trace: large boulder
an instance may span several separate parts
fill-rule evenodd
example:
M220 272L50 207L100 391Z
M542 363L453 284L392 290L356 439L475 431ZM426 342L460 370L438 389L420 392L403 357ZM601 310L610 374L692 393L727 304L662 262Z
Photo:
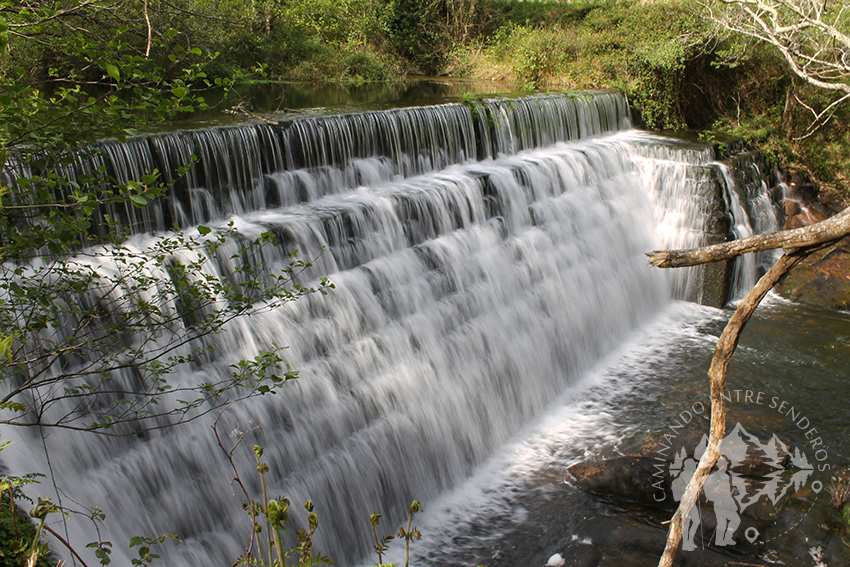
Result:
M834 309L850 310L850 237L846 237L836 244L814 253L791 270L777 285L775 290L786 298L802 303Z
M814 253L791 270L774 289L778 294L797 302L833 309L850 309L850 238L845 238L837 243ZM833 215L847 204L840 195L822 191L805 173L798 170L788 170L784 175L787 188L784 198L784 229L792 229L807 226Z

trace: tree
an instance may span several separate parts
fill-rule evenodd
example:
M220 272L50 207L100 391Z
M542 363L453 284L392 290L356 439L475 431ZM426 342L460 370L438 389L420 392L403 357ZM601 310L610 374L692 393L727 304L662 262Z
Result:
M831 103L820 109L815 109L797 97L797 101L807 108L813 115L807 134L811 133L824 124L833 116L838 106L850 100L850 10L844 0L722 0L719 2L704 4L709 18L735 34L740 34L766 43L779 51L794 74L805 83L836 94Z
M670 523L665 550L659 562L659 567L670 567L682 540L682 520L688 516L720 455L720 444L725 433L726 416L724 396L727 368L746 323L760 302L786 272L813 252L850 234L850 207L832 218L805 228L764 235L689 251L656 251L648 255L652 264L659 267L680 267L717 261L760 250L783 248L785 253L740 302L718 341L709 371L712 405L709 443ZM840 104L850 100L850 14L846 2L805 0L722 0L714 3L704 3L709 18L732 32L762 41L779 50L793 73L803 81L828 92L838 93L836 99L820 111L806 105L814 116L806 135L811 134L830 119Z
M786 272L813 252L850 234L850 207L837 215L807 227L764 235L759 235L739 240L691 250L656 251L649 254L651 265L664 268L691 266L733 258L741 254L770 249L783 248L786 252L759 280L737 307L718 340L708 373L711 387L711 411L710 434L708 444L670 522L665 550L659 562L659 567L671 567L683 537L683 519L687 518L701 493L708 477L720 456L721 443L725 435L726 423L726 409L725 398L727 369L743 329L761 301Z
M144 246L128 243L127 218L169 190L161 171L145 171L135 179L118 179L99 166L79 174L71 172L81 162L97 163L99 137L115 136L124 141L140 125L169 119L207 106L198 88L228 88L235 78L209 80L204 70L210 59L197 48L183 46L177 31L141 34L124 26L105 31L98 13L112 7L93 0L63 4L0 4L0 42L8 46L7 55L25 51L33 44L65 53L63 61L48 69L45 77L8 59L0 61L0 164L3 170L0 215L0 424L52 426L124 435L194 417L236 397L266 393L296 373L276 371L281 360L276 352L260 352L255 359L234 364L232 375L222 380L172 388L166 376L178 366L195 362L205 347L198 341L235 318L297 298L314 289L295 285L292 279L309 264L295 258L272 274L264 263L241 262L243 255L261 256L262 247L276 244L269 233L247 238L230 226L217 231L203 226L158 237ZM218 273L209 267L215 256L228 256L234 267L227 273ZM93 29L79 27L94 20Z
M97 165L103 137L124 141L142 127L205 108L204 90L229 88L236 77L207 78L206 67L213 60L176 31L151 28L144 3L145 25L109 27L120 4L91 0L64 1L0 2L0 323L0 426L54 427L112 435L130 435L187 421L241 398L269 393L298 374L283 365L278 350L260 351L250 360L234 361L229 376L176 385L169 382L172 371L211 356L203 338L217 332L234 319L262 311L330 286L324 279L314 288L295 284L295 277L310 264L291 254L281 266L257 261L275 241L271 233L244 235L230 225L216 228L201 226L131 241L128 219L168 191L167 175L154 169L124 179ZM34 480L33 475L18 478L0 477L1 509L10 510L13 523L20 487ZM12 555L44 553L37 540L21 543ZM108 559L108 542L94 542L96 556ZM215 258L226 259L230 269L222 272L211 268ZM140 560L147 560L152 540L141 540ZM45 514L59 510L45 499ZM191 159L176 174L185 173L192 165Z

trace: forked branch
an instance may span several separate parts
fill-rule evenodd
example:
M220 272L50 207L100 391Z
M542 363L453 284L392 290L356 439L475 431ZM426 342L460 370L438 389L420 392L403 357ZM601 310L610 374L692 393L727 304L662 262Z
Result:
M671 567L683 537L682 520L688 516L703 489L708 476L720 457L721 442L725 435L726 423L726 408L724 395L728 365L737 346L741 332L760 302L786 272L819 246L795 249L787 251L756 284L739 304L735 312L727 324L717 343L708 374L711 382L711 417L709 441L694 473L686 488L679 505L669 525L666 545L658 567Z
M809 135L825 124L839 105L846 103L850 94L850 36L846 33L850 26L850 13L844 0L698 0L705 10L706 17L731 33L756 39L771 46L779 52L792 72L803 81L824 90L839 94L838 98L816 115L805 132Z
M682 522L690 513L704 487L707 478L720 456L721 444L726 428L726 408L724 396L728 366L744 327L761 301L786 272L814 251L850 233L850 207L836 216L805 228L752 237L719 245L705 247L697 249L662 252L656 251L648 255L652 264L661 267L691 266L731 258L744 253L786 247L786 252L757 283L739 304L718 340L708 373L711 386L711 416L709 441L696 470L686 488L679 505L669 525L666 546L658 565L662 567L671 567L683 536Z

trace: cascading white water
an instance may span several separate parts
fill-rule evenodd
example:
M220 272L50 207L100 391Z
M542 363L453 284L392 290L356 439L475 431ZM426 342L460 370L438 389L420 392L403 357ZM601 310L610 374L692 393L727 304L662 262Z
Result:
M670 145L642 143L636 145L636 163L642 185L649 193L653 202L654 217L653 222L658 239L656 245L658 249L682 249L699 247L707 244L705 230L711 220L712 213L723 210L718 200L717 187L712 175L715 164L713 151L710 147L680 144ZM702 266L696 266L671 271L666 275L672 297L700 302L702 298Z
M185 368L172 379L178 385L229 372L229 365L275 343L288 346L284 359L302 375L275 395L252 399L228 409L221 420L221 432L252 430L239 462L250 489L259 496L249 445L265 445L270 496L287 495L296 504L311 498L321 519L316 546L342 564L353 564L369 550L369 513L384 513L386 525L398 525L412 499L428 500L460 482L596 362L671 299L668 287L683 295L694 285L685 277L665 286L664 274L647 266L643 253L658 247L682 247L698 242L706 211L693 203L713 178L704 174L710 158L706 151L635 131L601 134L626 127L623 101L608 93L569 104L567 97L533 97L527 100L481 103L474 116L462 105L353 117L314 119L285 128L277 159L232 157L226 144L207 144L229 160L214 167L210 149L186 186L177 187L168 204L179 218L204 223L229 211L245 236L271 230L287 247L263 252L272 269L285 266L292 247L315 262L305 279L327 276L337 289L233 322L209 340L214 353L202 368ZM176 531L185 541L163 551L165 565L226 565L239 556L247 542L247 520L230 488L231 472L210 431L211 418L126 439L105 439L53 431L44 441L60 480L61 497L105 510L118 563L129 563L120 545L134 535ZM12 452L3 456L15 472L46 470L45 456ZM76 542L96 537L89 525L69 522L67 529ZM185 152L172 140L156 146L183 159ZM492 120L490 138L472 135ZM142 248L149 237L138 235L132 244ZM210 269L227 270L227 265L212 263ZM195 133L193 145L207 135Z
M727 206L732 218L732 230L736 239L779 230L776 216L767 186L753 155L745 154L736 158L734 174L726 164L717 165L722 174L727 202ZM759 253L744 255L736 259L732 292L733 298L741 299L776 258L776 251L766 251Z

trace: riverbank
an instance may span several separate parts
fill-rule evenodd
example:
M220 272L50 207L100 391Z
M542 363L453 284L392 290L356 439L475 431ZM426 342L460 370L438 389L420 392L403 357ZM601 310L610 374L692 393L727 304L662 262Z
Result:
M833 115L812 132L811 116L829 107L830 98L792 75L780 53L717 28L699 2L683 0L599 2L595 0L522 2L518 0L458 0L439 2L412 0L378 3L366 0L331 3L320 0L296 0L283 5L259 4L247 12L225 2L181 7L182 18L168 6L127 7L120 26L94 4L41 23L56 38L51 45L27 40L25 36L9 38L9 58L0 62L7 76L41 87L62 80L108 88L127 79L119 71L127 57L99 37L115 37L133 53L146 53L144 65L153 64L156 76L182 79L183 67L204 71L188 80L212 101L211 87L231 79L339 86L354 97L368 84L405 96L408 76L446 77L505 85L512 91L613 88L623 91L648 128L702 131L740 136L762 149L773 163L806 167L817 180L847 194L850 165L850 111L847 104L837 106ZM90 32L91 44L76 48L61 48L76 20ZM247 86L242 104L248 109L267 105ZM316 107L331 103L314 90L305 106ZM85 53L107 53L106 60L93 65ZM21 13L14 24L19 27L38 15ZM299 109L300 101L287 99L282 106ZM308 93L309 89L291 86L286 90Z

